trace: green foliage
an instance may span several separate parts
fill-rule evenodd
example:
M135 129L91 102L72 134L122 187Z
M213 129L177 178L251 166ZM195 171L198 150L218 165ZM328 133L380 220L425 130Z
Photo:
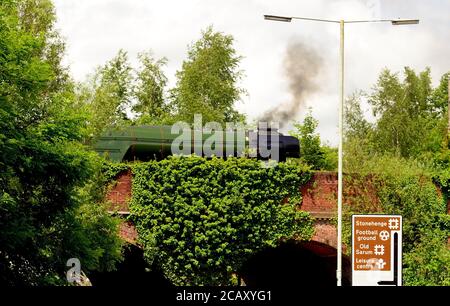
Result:
M61 242L63 246L67 246L72 257L80 258L83 271L114 271L116 263L122 260L122 249L123 243L119 235L118 228L120 221L118 218L112 218L103 206L96 202L89 203L81 205L74 213L74 218L70 227L65 227L70 230ZM67 257L63 256L64 260Z
M450 234L450 220L447 214L446 205L446 198L438 192L433 180L433 172L420 163L400 158L383 156L367 160L358 166L358 172L359 176L353 175L345 181L344 198L346 202L345 209L345 225L344 236L347 244L350 245L351 235L351 213L375 213L398 214L403 216L404 285L447 285L450 281L449 267L450 263L450 251L447 247L447 238ZM374 196L378 199L375 201L369 196Z
M233 46L233 37L219 32L214 32L212 27L208 27L202 34L202 38L191 45L188 51L188 59L183 62L182 69L177 72L177 86L171 91L172 97L172 102L176 115L174 119L192 123L194 118L193 114L202 114L204 122L210 122L215 121L223 124L226 122L239 122L244 121L245 117L234 109L234 105L245 91L237 86L237 84L241 77L241 73L238 68L241 57L236 55L236 51Z
M167 62L166 57L155 61L150 52L139 54L139 59L141 63L141 67L137 72L137 83L134 89L134 95L136 98L136 102L133 106L133 111L137 112L139 116L137 120L137 124L160 124L169 114L169 107L166 103L165 98L165 89L167 82L167 78L164 74L161 69Z
M443 117L446 117L448 104L448 81L449 83L450 72L448 72L441 77L440 82L437 88L433 91L431 99L431 102L433 107L433 111Z
M23 145L15 152L16 156L2 173L0 177L2 192L0 203L2 212L0 220L0 265L1 275L0 282L12 285L39 285L65 282L65 262L70 258L75 257L80 259L83 271L102 270L110 270L116 261L121 259L121 244L118 234L117 221L113 220L87 189L100 183L94 179L98 167L92 162L99 158L93 153L88 153L79 144L64 142L56 144L47 144L43 141L26 139Z
M254 253L266 247L274 247L283 239L310 239L313 233L313 222L308 213L295 209L300 200L299 186L309 180L310 174L306 168L280 162L276 167L262 167L260 161L243 158L230 158L226 160L215 158L210 160L193 156L191 157L171 157L159 162L153 161L133 165L133 198L130 206L131 218L136 225L146 258L149 262L157 264L173 283L179 285L225 285L231 282L233 272L239 271L243 263ZM283 200L289 197L289 202L282 204Z
M122 172L130 170L131 166L129 164L123 163L116 163L104 160L102 170L102 174L106 183L112 181L110 180L114 180L117 176L119 174Z
M433 154L441 150L446 134L446 109L447 105L444 84L448 77L444 75L438 88L433 89L429 69L419 73L414 72L411 68L406 67L404 71L404 80L400 79L399 75L386 69L380 74L378 81L369 95L359 92L352 96L346 103L345 119L346 123L346 140L349 144L349 149L361 147L365 154L394 154L402 157L423 158L427 159ZM375 123L371 124L364 117L360 107L363 98L367 98L376 119ZM355 149L350 155L357 153Z
M146 124L153 125L166 123L172 116L170 105L166 102L165 89L168 80L161 69L168 61L164 58L156 60L152 56L152 52L143 52L138 55L140 66L135 70L129 62L126 51L120 50L117 55L103 66L99 67L95 73L85 82L78 85L77 90L77 98L81 101L80 107L88 113L89 139L98 136L109 128L121 128L130 124ZM129 117L130 112L134 112L135 118Z
M321 145L320 136L317 134L316 129L318 125L318 121L312 117L311 110L310 111L302 123L293 123L296 130L290 131L290 135L299 139L300 145L300 159L302 163L307 163L313 170L333 170L337 168L337 151L330 147Z
M450 252L447 246L442 243L442 239L430 238L430 240L418 244L411 252L404 254L404 268L403 273L405 281L405 285L416 286L450 286Z
M107 128L119 128L131 123L127 114L127 109L131 106L132 92L131 84L132 80L132 69L128 61L128 57L126 51L120 50L116 56L102 67L99 67L86 83L79 84L77 88L77 99L81 101L80 106L83 111L87 112L88 116L87 120L89 129L88 132L88 140L100 135Z
M99 158L78 142L84 137L86 117L84 113L77 110L74 100L73 86L60 62L65 47L53 27L55 20L53 4L46 0L0 1L0 240L0 284L17 285L36 285L65 283L66 260L73 257L79 257L84 271L110 269L120 257L120 250L116 222L97 204L92 193L85 191L93 184L99 169Z
M337 171L338 167L338 149L334 147L327 145L322 145L322 149L324 153L324 165L322 169L322 170Z
M361 108L361 100L366 96L362 91L353 93L345 102L344 121L344 126L345 136L346 140L353 139L370 139L371 135L373 132L373 126L365 119L363 111Z

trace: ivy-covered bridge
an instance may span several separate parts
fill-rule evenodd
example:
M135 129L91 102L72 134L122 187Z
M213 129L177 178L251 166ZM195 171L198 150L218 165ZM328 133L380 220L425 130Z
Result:
M279 282L280 277L288 278L294 275L309 275L308 279L323 285L335 285L335 272L337 236L335 222L337 183L337 174L333 172L315 172L309 182L300 188L302 195L302 202L301 209L307 211L313 216L315 221L314 225L315 231L313 238L309 242L290 243L284 244L273 250L269 249L257 254L246 267L247 272L246 283L266 284L272 281ZM114 187L110 189L107 195L108 200L111 204L110 210L115 212L125 217L130 214L128 205L132 195L132 176L131 171L124 171L117 176ZM137 232L133 225L130 221L124 221L121 225L120 233L123 239L131 244L136 245ZM350 283L351 268L349 258L344 257L344 273L346 284Z

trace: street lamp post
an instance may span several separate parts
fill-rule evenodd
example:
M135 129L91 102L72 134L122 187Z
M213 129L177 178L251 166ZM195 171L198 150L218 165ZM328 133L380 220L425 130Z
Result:
M342 286L342 203L343 181L343 130L344 86L344 25L347 23L366 23L387 22L391 22L392 25L404 25L419 24L419 19L392 19L370 20L352 20L348 21L342 20L335 20L299 17L291 17L271 15L263 15L266 20L286 22L290 22L294 19L323 22L334 23L340 24L340 46L339 69L339 109L338 113L339 119L339 133L338 156L338 196L337 211L338 215L337 234L337 268L336 270L337 286Z

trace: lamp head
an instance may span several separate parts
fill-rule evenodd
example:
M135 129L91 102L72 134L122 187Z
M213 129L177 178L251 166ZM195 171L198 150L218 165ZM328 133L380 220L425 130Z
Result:
M418 24L419 22L419 20L417 19L400 19L396 20L392 20L392 25L407 25Z
M264 19L267 20L276 21L287 22L291 22L292 18L290 17L279 16L271 15L264 15Z

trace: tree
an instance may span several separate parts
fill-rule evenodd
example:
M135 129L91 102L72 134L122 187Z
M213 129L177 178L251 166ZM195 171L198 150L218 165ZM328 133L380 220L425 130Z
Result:
M450 72L448 72L441 77L440 82L437 88L434 89L432 93L431 103L433 108L433 111L438 114L437 115L445 118L448 110L448 84L450 77Z
M376 151L381 153L386 152L396 154L403 157L418 156L425 151L437 152L441 147L443 134L442 124L436 116L436 106L432 101L432 92L430 72L429 68L417 75L411 68L406 67L404 71L405 78L401 82L397 74L392 74L388 69L382 72L372 93L369 97L369 102L373 107L374 114L377 118L376 126L373 137L373 142L376 146Z
M127 53L120 49L117 55L103 66L99 67L86 83L79 85L77 95L83 106L89 114L88 122L90 138L94 138L102 133L108 128L117 128L131 123L127 113L131 106L133 95L133 83L132 68L129 63Z
M361 108L361 101L365 94L361 91L356 92L347 99L345 103L344 118L345 118L344 123L344 132L346 140L353 138L358 138L362 139L367 138L372 134L373 128L371 124L365 119L364 114Z
M79 84L77 94L81 103L80 108L86 110L89 114L88 124L90 137L87 139L92 140L110 128L119 128L132 124L163 124L170 121L172 114L170 107L166 101L165 88L168 81L161 68L167 63L166 58L155 60L150 52L139 53L140 68L135 69L130 65L127 53L121 49L115 57L99 68L86 82ZM132 111L136 115L134 119L131 115Z
M344 107L344 168L346 172L353 173L358 172L359 168L367 159L371 154L375 154L373 147L374 147L373 140L374 126L367 121L361 108L362 101L367 95L361 91L359 91L350 96L345 102Z
M84 136L86 121L85 113L77 111L74 99L73 85L60 61L64 47L56 37L54 9L50 1L18 0L0 1L0 198L0 285L35 285L65 283L66 260L78 256L85 271L111 269L120 258L120 241L117 235L117 224L99 204L91 193L82 193L90 185L97 185L95 175L98 171L99 159L95 154L88 151L79 141ZM91 232L93 228L99 231L96 235Z
M234 105L245 91L238 87L237 82L241 79L242 72L237 69L241 58L233 47L233 37L219 32L214 32L212 27L208 27L202 34L202 38L189 47L187 60L183 62L182 69L177 72L177 83L175 88L171 92L172 98L172 102L175 112L175 120L180 120L192 123L194 114L202 114L204 122L215 121L221 123L243 121L244 117L235 110Z
M162 67L167 64L167 58L162 58L156 61L149 52L139 54L139 58L141 65L136 74L136 85L134 89L134 94L136 101L132 108L138 115L137 124L160 124L170 115L170 111L165 99L165 88L167 84L167 78L162 71Z
M313 117L310 110L302 123L294 123L295 131L291 131L289 134L299 139L300 145L300 159L305 163L309 165L316 170L327 168L325 157L325 150L322 148L321 143L320 136L317 134L316 129L318 125L318 121Z
M443 148L446 132L446 105L445 74L438 88L433 89L431 84L430 69L417 73L407 67L404 70L404 80L400 79L399 75L386 69L382 71L371 93L357 92L346 101L345 119L345 139L346 153L349 158L346 163L353 163L357 156L362 161L365 155L377 155L389 154L407 158L411 157L416 158L428 159ZM375 119L375 123L370 123L365 119L360 107L362 101L365 97L371 106Z
M67 67L64 67L61 63L65 48L65 43L58 32L53 29L56 18L53 5L51 1L43 0L22 0L17 2L18 10L20 14L19 22L20 26L23 30L36 36L40 35L45 42L46 43L35 49L43 59L44 57L46 61L51 67L51 69L54 73L53 78L49 84L51 91L56 91L63 88L70 83L70 78Z

